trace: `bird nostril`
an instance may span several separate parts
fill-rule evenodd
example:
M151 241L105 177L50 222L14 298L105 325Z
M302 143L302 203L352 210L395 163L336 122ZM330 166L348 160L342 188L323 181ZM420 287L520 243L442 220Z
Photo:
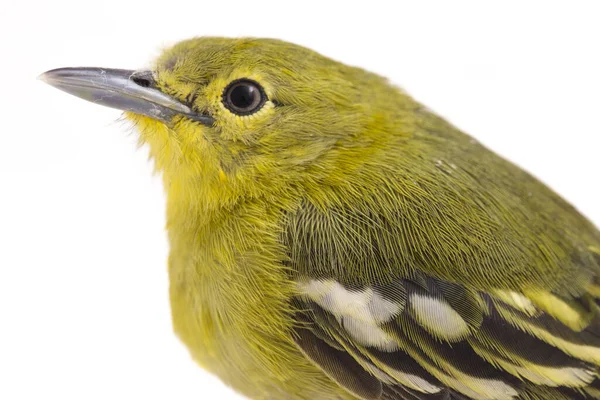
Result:
M155 81L151 71L141 71L139 72L135 72L135 73L131 75L130 79L135 83L140 86L146 88L155 86Z
M140 78L132 78L133 81L140 86L145 87L149 87L151 86L151 82L149 80Z

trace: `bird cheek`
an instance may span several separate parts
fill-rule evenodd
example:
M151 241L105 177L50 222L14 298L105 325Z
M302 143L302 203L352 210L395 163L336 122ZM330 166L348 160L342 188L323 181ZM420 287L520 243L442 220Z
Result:
M237 141L240 140L246 143L250 143L258 138L265 130L266 126L271 123L274 112L274 104L268 101L261 109L254 114L243 116L239 116L232 113L221 104L218 110L216 120L216 125L221 129L221 137L224 139Z

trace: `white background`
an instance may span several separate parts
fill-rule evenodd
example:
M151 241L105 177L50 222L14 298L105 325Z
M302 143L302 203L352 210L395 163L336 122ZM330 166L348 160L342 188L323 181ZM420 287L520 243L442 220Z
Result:
M231 391L195 365L171 331L167 291L166 259L168 251L164 231L164 201L159 177L153 176L146 149L136 149L136 135L117 121L120 112L86 103L35 80L42 71L65 66L144 67L163 47L188 37L205 35L277 37L302 44L341 61L385 74L415 97L487 145L540 177L598 224L600 220L599 162L600 140L600 11L594 2L486 2L476 1L362 2L353 6L343 2L229 1L57 1L15 2L2 7L0 60L0 399L236 399Z

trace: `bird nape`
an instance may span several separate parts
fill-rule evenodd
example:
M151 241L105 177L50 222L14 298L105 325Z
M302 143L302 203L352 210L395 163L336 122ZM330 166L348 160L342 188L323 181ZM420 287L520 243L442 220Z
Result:
M47 72L40 77L57 88L99 104L120 109L137 129L162 175L167 196L167 227L171 252L169 259L170 296L174 329L198 363L250 399L331 400L463 399L526 400L600 399L600 327L597 304L600 297L600 233L584 216L542 183L446 122L380 76L336 62L305 48L277 40L202 37L181 42L164 52L147 72L97 68L64 68Z

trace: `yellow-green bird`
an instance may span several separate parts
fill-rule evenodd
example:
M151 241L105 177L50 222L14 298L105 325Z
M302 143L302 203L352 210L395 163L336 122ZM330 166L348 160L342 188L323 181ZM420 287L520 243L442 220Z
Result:
M174 328L196 361L236 390L253 400L540 399L600 399L600 232L573 207L538 180L486 148L377 75L332 60L303 47L277 40L245 38L235 39L206 37L184 41L165 51L148 72L97 68L66 68L49 71L41 77L51 85L82 98L126 111L125 116L135 125L162 175L167 196L167 226L171 251L169 259L170 295Z

